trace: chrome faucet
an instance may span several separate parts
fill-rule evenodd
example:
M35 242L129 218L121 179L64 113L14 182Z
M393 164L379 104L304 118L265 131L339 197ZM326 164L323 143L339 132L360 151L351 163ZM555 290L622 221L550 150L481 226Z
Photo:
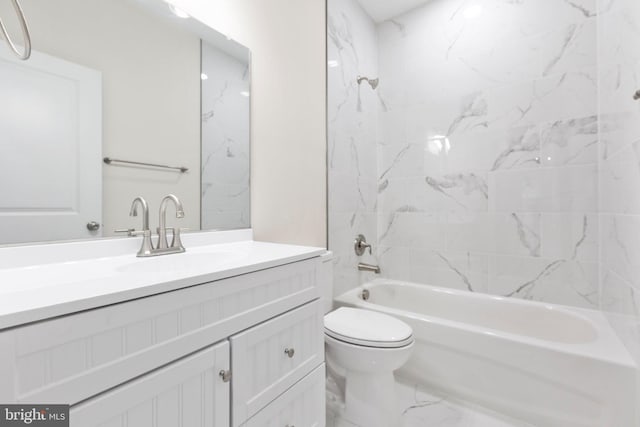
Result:
M157 249L175 249L171 252L184 252L184 248L182 245L180 238L180 228L173 228L173 239L170 247L169 248L166 233L167 232L166 225L166 216L167 202L172 201L176 208L176 218L184 218L184 213L183 206L179 198L171 193L163 198L160 205L159 218L158 238Z
M181 202L175 195L169 194L163 198L160 207L160 212L158 232L158 238L156 246L153 245L151 232L149 228L149 209L146 200L142 197L137 197L133 200L130 211L130 216L138 216L138 206L142 207L143 224L141 232L134 229L114 230L117 232L126 233L130 236L138 236L142 235L143 239L141 247L137 254L138 257L145 257L185 252L185 248L182 244L180 236L181 228L172 228L173 237L170 247L167 242L166 215L166 209L168 201L173 201L176 207L176 218L184 218L184 210Z
M149 213L148 204L143 197L136 197L133 201L131 207L129 216L138 216L137 209L138 204L142 206L143 212L143 231L149 230Z
M368 249L370 254L372 254L372 246L366 242L365 236L361 234L356 236L354 243L354 250L357 256L361 256L365 254L366 250ZM359 262L357 266L358 270L361 271L372 272L376 274L380 274L380 266Z
M138 214L137 208L139 204L142 208L143 214L143 224L141 232L135 232L135 230L128 230L129 235L133 236L142 234L143 238L141 247L137 254L138 257L150 256L153 250L153 245L151 239L151 233L149 227L149 211L147 201L142 197L136 197L132 203L130 211L130 216L137 216Z
M361 271L372 272L376 274L380 274L381 271L379 266L378 265L374 265L363 263L359 263L357 267L359 271Z

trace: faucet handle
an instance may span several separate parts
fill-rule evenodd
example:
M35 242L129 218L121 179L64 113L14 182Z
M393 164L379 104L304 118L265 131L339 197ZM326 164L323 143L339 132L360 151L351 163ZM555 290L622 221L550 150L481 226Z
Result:
M366 249L369 249L369 253L372 254L372 247L371 245L366 243L366 239L364 235L360 234L355 238L354 245L354 249L357 256L361 256L365 253Z
M128 228L130 229L117 229L113 231L116 233L126 233L130 237L143 236L149 231L147 230L142 230L138 231L132 228Z
M128 228L130 229L117 229L113 231L116 233L125 233L130 237L132 237L138 235L137 233L141 233L132 228Z

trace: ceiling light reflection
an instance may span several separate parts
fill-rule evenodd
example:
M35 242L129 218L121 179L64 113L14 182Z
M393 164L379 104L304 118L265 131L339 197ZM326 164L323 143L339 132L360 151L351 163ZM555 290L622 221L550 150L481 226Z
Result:
M170 3L169 2L168 6L172 13L176 16L180 18L188 18L191 16L181 9Z
M443 135L435 135L427 139L427 143L426 150L427 151L434 155L439 155L443 153L448 154L451 148L450 140L447 136Z
M465 18L469 20L472 20L477 18L482 15L483 11L483 10L482 6L478 5L472 5L465 9L464 14Z

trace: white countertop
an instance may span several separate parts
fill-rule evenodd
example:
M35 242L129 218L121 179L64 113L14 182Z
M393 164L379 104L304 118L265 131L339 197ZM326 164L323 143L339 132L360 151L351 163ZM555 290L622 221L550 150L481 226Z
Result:
M188 252L147 258L136 258L136 252L140 239L119 239L85 242L76 242L28 247L0 248L0 257L4 262L0 263L0 329L169 291L277 266L318 256L327 250L321 248L258 242L246 239L251 237L251 231L246 232L195 233L183 239Z

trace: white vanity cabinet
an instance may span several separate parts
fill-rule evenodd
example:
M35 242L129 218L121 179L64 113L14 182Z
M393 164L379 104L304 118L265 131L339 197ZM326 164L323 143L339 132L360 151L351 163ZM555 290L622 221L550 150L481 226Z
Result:
M0 339L0 403L58 403L71 405L71 425L75 427L110 426L144 427L148 426L221 427L259 424L253 417L265 416L277 405L315 405L312 418L324 413L324 393L316 391L313 399L297 401L296 390L311 395L306 384L316 383L324 371L322 305L319 299L322 274L322 258L314 257L236 276L1 330ZM296 421L296 427L322 425L311 419ZM221 372L230 372L230 378L223 378Z

